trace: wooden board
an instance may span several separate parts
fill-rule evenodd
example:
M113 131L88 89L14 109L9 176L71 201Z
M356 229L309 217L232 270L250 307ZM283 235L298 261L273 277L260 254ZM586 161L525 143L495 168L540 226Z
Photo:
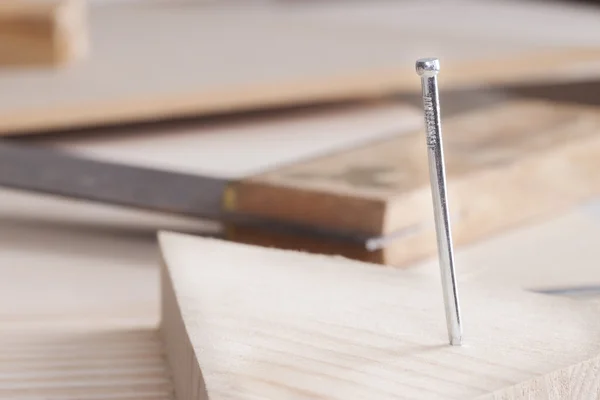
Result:
M162 169L166 172L194 174L223 179L224 187L227 181L254 174L262 170L367 143L376 138L390 137L398 132L411 131L422 125L422 115L415 108L399 102L380 103L311 108L265 115L163 124L154 127L121 129L110 132L103 130L85 135L47 135L17 139L36 146L47 146L86 158L146 168ZM183 229L189 231L223 234L223 226L218 222L120 207L110 204L101 204L3 189L0 193L0 215L27 220L108 228L151 234L160 229ZM215 192L215 215L219 212L223 186ZM223 162L223 154L228 154L234 162ZM202 187L194 186L189 192L202 191ZM99 177L100 170L89 169L91 173ZM285 149L279 145L282 141L286 143ZM118 170L111 173L118 176ZM160 186L148 181L151 185Z
M83 0L5 0L0 5L0 67L48 67L63 66L82 59L88 52L88 38L86 14Z
M465 326L465 344L461 347L448 346L439 280L432 277L348 260L243 245L164 232L159 238L164 257L162 327L169 362L172 367L176 395L179 400L274 398L299 399L423 399L452 399L597 398L600 394L600 322L597 317L597 307L586 303L524 292L518 289L479 282L461 285L461 301Z
M0 383L0 398L4 400L58 399L63 400L94 400L110 398L125 400L172 400L171 394L165 392L169 371L159 350L155 328L159 317L159 284L156 243L153 236L128 233L107 226L83 229L65 222L35 223L16 217L16 221L8 219L6 209L15 209L12 203L25 204L23 197L2 196L2 225L0 236L0 324L2 328L0 343L4 355L0 360L3 379ZM600 250L596 238L600 236L600 213L590 206L538 225L515 231L456 252L459 282L484 281L525 288L543 288L600 283L600 272L597 267ZM404 273L429 275L435 280L440 279L436 262L426 262ZM111 214L88 207L86 216L90 219L111 219ZM71 218L71 206L61 212ZM129 347L131 351L119 351L124 347ZM48 203L39 202L43 209Z
M140 237L99 230L75 228L57 224L29 223L25 221L12 221L2 218L0 266L0 311L0 400L30 400L34 399L57 400L174 400L169 370L164 361L164 350L157 329L159 314L158 270L154 265L157 251L154 237Z
M39 365L55 369L57 364L56 349L62 340L56 333L85 349L85 354L69 352L64 362L72 362L88 372L99 354L90 347L95 345L99 350L132 345L131 331L146 332L139 336L139 345L154 355L157 344L152 333L159 318L157 251L153 231L161 227L172 229L192 229L195 222L170 219L150 214L23 193L1 190L0 271L0 325L5 336L0 335L0 348L12 355L0 361L4 379L0 388L13 391L1 397L5 400L27 400L52 398L43 386L58 375L56 370L38 376L41 384L35 385L33 374L22 371L14 361L21 349L25 358L35 347ZM160 135L115 135L104 137L70 139L73 149L96 157L191 171L213 173L218 176L237 177L256 172L273 163L279 164L314 153L336 150L355 141L367 141L372 134L398 132L403 126L402 110L393 108L379 112L362 114L352 109L345 118L331 118L328 113L308 122L301 118L288 124L282 119L254 124L245 123L211 126L205 129L187 125ZM541 288L600 283L599 259L600 209L597 204L575 209L567 214L550 216L546 222L507 232L494 238L460 248L456 255L459 282L480 280L525 288ZM77 373L65 373L60 380L51 382L55 388L61 385L66 390L53 398L61 400L106 399L107 395L94 395L94 388L107 388L116 383L110 370L105 381L93 379L83 381ZM404 272L412 274L430 274L434 280L440 279L436 260L428 260ZM115 397L156 400L146 391L128 392L126 383L112 388ZM30 330L24 341L32 344L9 351L5 343L13 343L25 325ZM235 164L218 163L215 156L227 148L232 148L237 160ZM137 371L146 372L162 365L136 358L131 361ZM127 361L127 354L111 353L108 361ZM160 381L156 375L151 379L145 379L148 388ZM140 389L140 379L132 379L129 386ZM81 388L69 399L67 388ZM436 329L442 336L444 327L441 321ZM289 147L277 146L284 139ZM157 393L165 386L156 385ZM474 324L466 317L467 326Z
M163 360L164 354L160 337L154 329L133 330L114 328L107 325L98 327L48 329L43 327L37 330L4 332L0 336L3 351L0 357L0 399L7 400L53 399L68 400L91 400L104 399L127 400L174 400L172 385L168 369Z
M444 143L447 167L449 200L454 239L458 245L466 244L507 228L555 213L600 193L600 174L596 161L600 152L600 118L597 108L539 101L520 100L508 102L443 121ZM435 237L424 132L415 131L351 150L325 156L259 174L232 185L226 199L229 210L320 227L333 228L375 236L388 235L393 238L384 249L373 251L360 247L256 231L248 228L233 227L229 237L238 241L328 253L337 253L362 260L403 266L412 261L435 254Z
M10 134L196 115L219 113L311 102L325 102L361 97L376 97L398 91L419 91L419 81L414 73L414 59L433 53L442 59L444 73L441 83L444 87L553 79L600 59L600 52L592 47L554 46L536 39L505 40L492 35L482 41L471 35L462 36L458 33L415 37L412 28L404 31L400 22L394 29L365 27L341 20L322 21L293 7L260 6L232 8L226 5L168 1L133 4L114 4L90 6L90 31L93 56L67 71L0 71L0 133ZM403 17L413 20L418 14Z
M40 146L47 146L88 158L146 168L156 168L176 172L210 176L234 180L257 174L267 169L290 164L318 156L349 149L401 133L417 129L423 124L422 111L402 101L383 101L379 102L362 102L271 112L216 118L203 118L168 123L92 130L83 135L75 135L68 133L19 137L14 141ZM228 154L236 162L223 162L223 154Z
M284 220L293 217L298 221L317 224L327 220L334 229L353 215L359 223L373 223L372 236L384 233L381 221L367 216L379 204L407 204L394 196L404 190L418 192L423 202L406 209L406 216L423 222L424 230L420 232L402 232L403 225L394 226L392 220L386 234L398 228L403 236L391 243L390 252L365 252L361 247L341 247L328 242L309 243L279 235L262 236L257 232L229 231L232 240L299 248L320 252L336 252L355 258L401 265L435 254L424 136L420 130L423 125L422 111L397 102L322 109L313 109L262 116L160 125L149 130L129 129L93 133L83 136L65 135L30 137L31 143L51 146L93 159L209 176L244 182L257 194L238 202L238 208L253 213L263 210ZM494 163L498 152L516 146L513 156L522 159L525 150L536 148L530 162L541 165L558 149L561 158L571 151L569 146L561 147L560 143L579 143L593 156L596 150L584 146L595 137L594 130L585 130L586 122L581 122L581 135L571 132L568 124L557 130L547 128L571 112L595 122L594 108L524 101L499 105L506 97L484 92L475 95L478 102L494 101L500 107L475 111L459 123L460 137L453 137L451 117L443 121L450 172L461 165L460 154L468 150L468 144L462 143L463 137L475 132L471 146L483 146L481 150L491 158L482 164L480 153L468 153L471 167L483 175L492 170L513 183L505 187L491 187L479 196L494 196L502 190L509 196L522 192L528 186L511 178L512 168ZM105 205L100 206L15 193L0 193L5 214L22 218L50 221L69 221L73 223L147 232L158 229L210 230L210 233L222 234L222 226L213 222L169 218L139 211L132 212ZM487 202L477 196L474 211L466 220L452 216L459 246L470 243L519 224L552 217L561 210L574 206L581 201L579 190L594 190L597 186L584 174L571 181L577 187L560 196L548 196L541 199L549 208L536 209L534 204L524 204L528 198L511 197L523 204L523 208L511 207L505 220L498 220L494 211L486 212ZM349 187L343 182L333 182L329 180L289 178L285 172L305 168L330 174L324 167L343 170L350 156L364 153L378 162L394 168L416 168L417 189L406 187L375 191ZM454 211L471 207L470 198L457 198L465 194L461 186L452 199L451 206ZM464 179L467 192L479 187L471 185L473 177L461 169L450 175L450 183ZM541 177L517 167L516 172L545 183L550 175L541 173ZM389 147L381 158L377 149L397 142L403 148ZM392 174L379 174L382 180L393 182L398 177ZM455 109L458 97L449 97L445 104ZM222 154L229 154L234 162L222 162ZM322 199L334 201L335 207L328 209ZM567 165L564 173L574 177L576 173ZM257 185L265 175L273 183ZM532 110L539 118L531 120L526 113ZM534 143L538 135L550 142ZM392 251L397 248L406 252L398 255ZM519 104L530 105L519 112ZM289 189L289 197L278 198ZM346 225L355 231L362 227ZM245 201L254 201L252 209ZM503 117L512 112L513 119ZM555 114L553 106L562 111ZM271 201L262 201L271 195ZM321 210L322 219L316 218Z

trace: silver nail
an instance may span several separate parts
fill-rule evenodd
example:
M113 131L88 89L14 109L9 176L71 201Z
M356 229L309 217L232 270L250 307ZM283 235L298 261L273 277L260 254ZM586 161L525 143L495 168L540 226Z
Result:
M440 69L439 59L435 58L424 58L416 61L416 72L421 78L425 124L430 176L437 240L439 263L440 267L449 341L451 345L461 345L462 339L462 332L460 311L454 266L453 248L450 224L446 188L446 181L441 129L437 75Z

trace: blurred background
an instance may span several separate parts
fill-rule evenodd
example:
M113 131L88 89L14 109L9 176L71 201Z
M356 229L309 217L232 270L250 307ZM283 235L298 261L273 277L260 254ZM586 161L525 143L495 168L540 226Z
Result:
M391 1L73 0L1 0L0 15L0 320L7 336L25 333L44 350L49 331L65 335L90 351L78 359L80 371L93 370L94 359L114 342L78 336L80 331L121 331L123 343L136 342L127 332L141 331L150 345L161 347L154 331L159 319L158 265L161 259L155 232L168 229L247 243L338 255L403 268L437 272L420 81L413 67L418 57L438 57L442 66L439 76L450 204L457 249L459 280L482 279L519 288L594 295L600 280L598 265L600 166L600 6L598 1L537 1L479 0ZM32 393L44 397L49 387L42 372L35 386L24 371L14 372L10 361L0 361L2 371L12 371L10 386L0 382L0 397L16 399ZM56 393L82 396L100 388L116 396L131 388L107 383L105 375L74 390L70 374L58 375ZM138 386L140 398L170 398L169 376L162 367ZM57 355L41 349L36 357L41 371L50 371ZM25 357L16 346L12 358Z

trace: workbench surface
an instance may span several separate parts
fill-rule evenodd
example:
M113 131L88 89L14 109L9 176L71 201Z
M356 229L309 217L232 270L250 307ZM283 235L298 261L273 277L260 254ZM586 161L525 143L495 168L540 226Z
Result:
M156 334L159 314L158 250L154 231L160 228L175 229L220 228L204 222L163 216L109 206L93 205L6 190L0 192L0 317L6 344L19 342L0 357L0 372L10 378L0 380L0 399L23 399L53 393L60 398L92 399L94 390L127 399L167 399L171 396L167 370L163 366ZM275 120L262 125L208 126L200 136L196 128L185 127L176 135L166 138L159 136L122 135L119 139L89 136L80 138L53 136L40 141L106 160L125 160L138 165L152 165L230 177L238 177L257 172L268 166L330 151L419 126L422 122L419 112L395 105L321 115L288 122ZM458 280L489 279L503 284L529 288L600 284L600 245L600 202L592 202L546 221L517 229L458 250L456 257ZM600 28L595 16L573 5L569 14L551 11L543 25L527 25L528 17L537 13L536 5L522 11L523 22L510 31L514 41L525 34L570 45L599 45L600 36L589 33ZM152 358L151 372L133 358L116 360L130 366L133 375L116 382L110 368L98 368L94 361L102 349L117 349L135 342L139 338L141 352ZM70 338L74 353L62 353L79 360L89 375L84 381L69 369L46 375L55 365L57 337ZM394 14L385 8L372 8L358 2L347 10L357 24L391 24ZM437 261L430 258L409 271L415 274L438 274ZM339 18L331 2L318 6L323 20ZM33 349L37 349L39 370L35 373L26 369ZM564 21L560 15L578 16L566 29L553 29L559 21ZM462 28L468 30L484 29L473 20ZM97 346L98 352L75 350ZM482 7L480 2L471 2L469 7ZM417 2L406 2L408 7L417 7ZM229 161L222 162L226 151Z

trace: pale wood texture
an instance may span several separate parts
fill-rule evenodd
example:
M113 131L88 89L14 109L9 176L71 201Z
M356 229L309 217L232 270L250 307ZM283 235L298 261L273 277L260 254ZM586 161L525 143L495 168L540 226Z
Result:
M159 316L158 270L153 265L157 251L154 240L113 232L10 221L3 218L0 236L0 327L0 400L174 400L169 370L164 361L164 350L156 329Z
M69 65L84 58L89 52L89 41L87 29L87 18L84 0L5 0L0 3L0 66L21 67L51 67Z
M399 238L396 244L409 248L398 263L406 265L408 260L432 256L435 252L426 167L426 157L423 133L414 131L423 126L422 111L398 102L283 113L267 118L261 117L167 125L149 130L132 129L115 132L111 134L44 136L35 139L32 143L48 145L100 160L241 180L248 175L259 175L272 169L273 180L280 174L276 189L285 188L286 180L298 186L306 185L322 198L336 190L343 191L344 187L334 181L300 179L283 176L290 164L320 167L327 159L346 161L343 154L354 148L365 148L369 153L369 141L376 141L375 146L382 146L399 134L415 135L412 141L407 139L410 149L398 149L398 159L392 153L396 148L386 150L387 158L379 160L379 154L374 155L376 160L394 168L403 164L400 156L415 161L424 203L405 215L424 222L425 231L419 246L409 247L410 234ZM572 147L563 146L559 143L580 143L583 149L593 155L596 150L584 147L595 135L593 130L585 130L587 116L593 119L593 109L579 108L583 119L580 125L560 125L571 107L533 102L520 112L517 102L506 109L498 108L487 117L500 120L493 123L481 123L479 113L464 120L460 127L460 139L473 133L473 144L488 143L477 152L469 152L462 142L451 141L452 132L450 118L443 119L447 158L451 170L462 160L454 155L460 149L477 168L502 168L504 179L513 169L501 165L477 164L483 153L490 156L489 163L503 151L524 141L520 155L540 138L534 132L549 140L559 140L532 154L531 163L548 158L548 151L559 150L560 157L572 151ZM150 213L125 211L116 207L94 205L3 190L0 194L3 206L0 213L21 218L116 228L137 232L161 229L206 229L217 234L223 231L219 224L180 218L170 218ZM505 227L518 223L513 217L527 217L526 212L540 212L540 219L554 217L554 210L510 207L506 220L496 219L497 213L478 208L478 213L466 217L477 225L462 236L474 235L463 243L484 238L493 232L481 232L482 228ZM557 197L548 196L541 200L565 208L573 206L579 201L568 196L579 196L579 190L594 190L599 186L590 184L589 175L577 176L573 169L584 161L575 159L572 164L554 164L558 168L563 165L565 173L577 178L569 182L579 186ZM367 253L356 247L339 248L330 243L302 243L296 237L284 246L297 246L321 252L335 251L361 259L368 257L377 262L386 261L383 253ZM340 217L368 221L366 211L345 210L343 199L339 199L330 213L324 210L324 218ZM263 238L254 231L249 239L239 228L230 238L240 240L261 240L263 244L282 243L281 235ZM254 204L258 207L268 205L270 212L285 210L293 212L294 201L280 202L281 210L263 200L264 196ZM306 209L302 221L313 222L311 217L322 202L302 202ZM501 187L493 187L483 194L472 184L469 191L491 196L500 191ZM451 206L453 211L464 207L453 194ZM395 174L378 174L384 182L396 180ZM470 176L458 177L454 174L449 182L452 188L457 178L472 182ZM523 192L529 185L516 182L511 188ZM462 223L454 212L453 223L457 230ZM531 172L514 166L514 171L525 176ZM544 182L553 175L542 172L540 178ZM528 199L516 196L512 199L523 204ZM540 118L527 118L529 110ZM506 128L506 132L491 129L495 126ZM401 203L402 199L394 199L392 195L388 200ZM223 162L223 153L229 156L228 162ZM557 123L561 126L557 131L551 126ZM482 126L468 126L470 121ZM505 118L505 113L511 113L512 118ZM559 183L562 175L554 177ZM363 205L367 202L358 196Z
M508 102L448 119L443 124L449 200L455 242L461 245L526 221L550 215L600 193L600 173L596 160L600 150L600 117L597 108L547 102L520 100ZM425 137L422 130L379 141L351 150L324 156L267 172L242 180L231 187L229 207L240 212L283 220L374 235L391 235L395 237L384 250L369 252L359 247L258 232L236 226L231 232L234 240L321 252L340 253L353 258L402 266L435 253L434 230Z
M0 369L4 377L0 385L0 398L4 400L63 400L134 399L171 400L170 396L152 397L164 393L162 385L169 372L161 378L158 373L165 359L156 357L155 325L159 319L158 266L155 241L152 236L126 233L120 227L107 222L101 227L81 229L81 225L93 225L95 220L127 219L127 214L111 213L92 207L81 209L73 215L74 204L54 209L49 202L27 203L26 197L2 196L0 240L0 318L0 347L6 356L0 359ZM600 272L597 267L600 251L597 240L600 235L600 209L597 203L560 217L463 248L457 252L458 279L461 283L475 280L525 288L539 288L600 283ZM11 221L8 215L17 208L12 203L21 204L26 210L36 205L58 215L62 213L71 222L44 224L27 222L21 218ZM430 275L435 280L439 279L437 263L429 260L405 273ZM140 374L136 379L116 379L115 373L123 373L126 365ZM57 348L66 346L63 341L70 341L69 351L57 356ZM85 373L96 374L97 379L80 379ZM130 345L133 352L111 351ZM81 373L67 371L69 364L74 370L83 369ZM79 218L78 229L71 224ZM22 346L12 346L19 339ZM443 329L441 322L436 329Z
M36 346L39 364L55 368L60 361L53 350L61 340L45 332L62 329L65 338L82 344L87 355L69 356L63 361L84 366L94 364L97 354L91 347L109 348L109 331L116 331L122 346L131 345L132 331L153 331L158 318L158 289L157 254L154 237L149 233L158 228L187 229L195 226L195 221L170 219L148 213L127 211L117 207L101 206L10 191L0 190L0 271L0 326L10 341L0 340L0 347L7 355L10 348L3 344L15 342L8 325L28 326L35 333L25 339ZM353 109L346 118L330 120L329 114L305 123L301 119L288 125L281 120L252 124L225 124L207 128L188 126L177 132L164 132L165 136L173 134L173 142L160 135L139 136L136 141L134 131L127 135L66 140L72 149L96 157L198 172L213 173L219 176L236 177L259 172L271 163L283 163L313 152L320 153L352 144L343 140L344 135L353 140L367 141L370 135L395 132L402 127L403 115L401 111L393 109L363 114ZM462 247L456 254L460 282L475 279L527 288L533 288L600 283L599 259L600 213L597 205L579 208L561 217L554 215L546 222L507 232L495 238ZM15 348L11 358L0 363L4 376L2 396L3 400L25 400L106 399L109 395L95 395L90 381L82 381L77 374L65 374L56 386L83 388L78 394L69 396L67 390L54 396L41 385L33 385L33 379L24 384L22 371L15 359L19 349ZM155 399L132 384L140 393L127 394L127 385L113 388L113 399ZM439 280L437 262L429 260L410 270L410 274L429 274ZM154 358L132 361L137 370L158 368ZM235 162L225 163L218 157L224 149L233 148ZM154 355L155 344L151 333L138 336ZM443 338L443 322L436 319L436 332ZM101 387L114 385L115 380L103 380ZM41 383L49 382L49 375L42 375ZM418 125L422 124L421 115L416 113ZM115 355L115 363L126 358ZM467 327L475 324L465 317ZM282 139L288 146L279 146Z
M64 328L53 330L42 328L35 331L17 331L0 334L2 353L0 357L0 399L9 400L55 399L60 400L96 400L100 399L131 400L174 400L173 391L169 371L163 360L164 355L162 343L156 331L152 329L142 329L138 331L114 328L104 326L93 329L89 328L83 329Z
M417 11L403 15L394 27L375 28L344 20L345 8L341 5L337 21L321 20L302 7L275 6L267 4L233 7L227 5L169 1L132 4L112 4L90 7L91 42L93 57L66 72L57 74L50 71L0 72L0 133L26 133L32 131L226 112L310 102L330 101L361 97L376 97L398 91L418 91L419 85L413 66L416 58L431 54L441 57L444 65L444 78L440 81L444 87L533 80L541 81L571 74L581 76L581 66L600 59L600 51L586 44L578 48L574 44L555 46L537 37L530 41L526 36L517 41L492 35L482 41L473 35L461 36L460 32L415 36L412 29L403 30L402 20L414 19L421 14Z
M175 389L179 400L280 398L293 399L475 399L593 399L600 396L600 322L597 308L593 304L529 293L513 288L475 282L461 284L462 303L465 319L465 345L461 347L448 346L439 280L432 277L343 259L256 247L171 233L161 233L160 240L164 259L162 329L170 364L173 368Z
M61 149L86 157L111 162L150 168L158 168L178 172L213 176L228 179L239 179L258 174L273 168L287 165L318 156L349 149L420 128L423 123L422 110L403 101L375 101L312 107L295 110L282 110L253 115L225 116L221 118L198 119L146 126L120 127L114 130L99 129L82 135L62 134L36 136L19 138L20 141ZM223 162L224 155L230 158L230 162Z
M586 204L568 213L551 217L546 221L510 230L500 235L457 249L456 256L457 282L480 282L508 287L516 287L527 290L535 290L564 287L596 286L600 288L600 270L597 264L600 254L598 239L600 232L600 202L597 200ZM414 265L408 272L412 274L425 274L439 279L439 268L437 258L432 257ZM600 301L600 289L595 296L596 302Z

